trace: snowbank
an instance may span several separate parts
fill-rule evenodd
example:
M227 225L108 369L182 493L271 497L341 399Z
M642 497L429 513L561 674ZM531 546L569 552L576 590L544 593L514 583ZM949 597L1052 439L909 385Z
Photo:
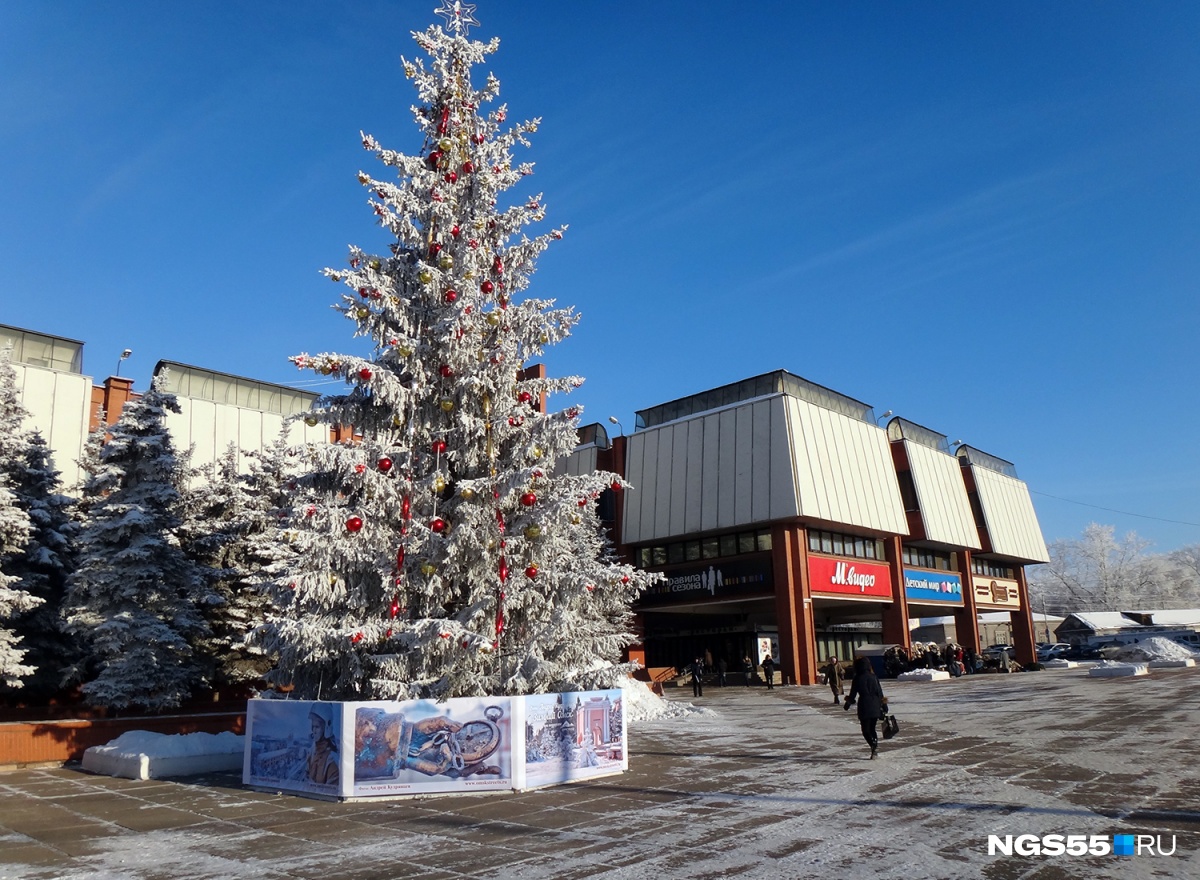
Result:
M629 678L622 681L621 686L626 702L625 710L628 721L632 722L674 717L683 717L691 714L704 713L710 710L699 709L690 704L678 704L664 699L655 694L646 683Z
M936 681L949 680L951 676L947 671L924 668L919 668L902 673L897 676L897 680L902 681Z
M1148 675L1147 665L1107 660L1098 663L1089 670L1089 676L1106 678L1115 677Z
M1131 644L1127 645L1117 652L1112 659L1142 663L1149 661L1179 661L1193 659L1194 655L1192 651L1172 640L1158 636L1152 636Z
M245 737L229 732L216 734L198 733L171 735L146 731L128 731L106 745L88 748L84 754L82 765L84 770L102 775L143 780L153 778L193 775L207 772L242 769Z

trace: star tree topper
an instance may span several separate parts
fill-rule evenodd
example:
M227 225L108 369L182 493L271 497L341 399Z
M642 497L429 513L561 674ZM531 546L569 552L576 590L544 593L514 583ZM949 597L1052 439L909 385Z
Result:
M449 29L459 36L466 36L470 26L479 26L480 22L473 15L477 5L464 3L459 0L442 0L442 6L435 10L436 14L444 18L447 22Z

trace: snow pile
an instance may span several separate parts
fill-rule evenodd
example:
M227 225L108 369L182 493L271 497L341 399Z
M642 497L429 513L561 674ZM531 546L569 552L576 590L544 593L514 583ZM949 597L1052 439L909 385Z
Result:
M1194 655L1189 649L1169 639L1158 636L1151 636L1136 643L1124 646L1121 650L1116 653L1114 659L1128 661L1140 662L1153 661L1179 661L1193 659Z
M102 775L136 779L162 778L241 768L245 749L245 737L231 732L214 734L198 733L172 735L136 730L126 732L106 745L91 747L85 751L82 765L84 770Z
M1142 664L1104 660L1098 663L1089 670L1089 677L1104 677L1104 678L1148 675L1148 668Z
M627 678L621 682L625 703L626 718L631 722L652 720L671 717L681 717L699 711L690 705L682 706L670 702L656 695L645 682Z
M897 676L897 680L902 681L936 681L947 680L951 677L947 671L924 668L919 668L902 673Z

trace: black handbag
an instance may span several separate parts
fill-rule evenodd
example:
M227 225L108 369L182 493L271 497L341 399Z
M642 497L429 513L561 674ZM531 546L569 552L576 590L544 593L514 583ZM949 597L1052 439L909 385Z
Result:
M899 733L899 723L894 715L888 715L884 718L883 725L883 738L888 741Z

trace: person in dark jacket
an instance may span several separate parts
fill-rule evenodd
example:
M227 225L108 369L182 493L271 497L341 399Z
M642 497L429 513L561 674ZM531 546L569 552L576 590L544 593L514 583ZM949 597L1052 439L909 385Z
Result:
M689 668L690 678L692 684L694 697L698 698L702 697L703 691L702 686L703 682L704 666L703 658L697 656Z
M870 759L876 758L878 747L877 723L884 715L883 703L884 697L881 686L868 659L860 656L854 663L854 676L849 694L844 705L846 710L857 701L857 712L863 737L870 747Z
M775 664L772 657L768 653L761 663L768 689L773 689L774 685L774 680Z

